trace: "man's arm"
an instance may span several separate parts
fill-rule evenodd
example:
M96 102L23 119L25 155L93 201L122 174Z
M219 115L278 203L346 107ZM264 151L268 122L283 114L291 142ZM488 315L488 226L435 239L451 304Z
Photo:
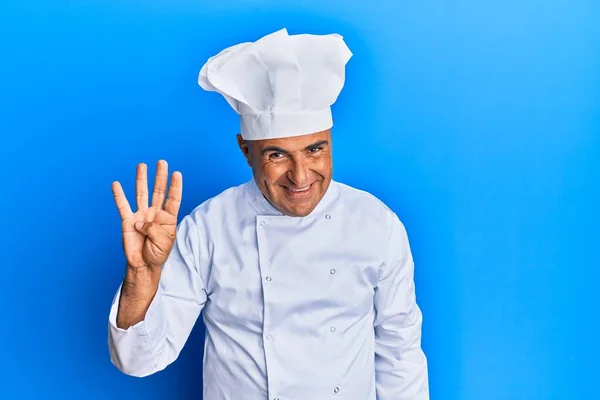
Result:
M196 264L198 252L198 234L192 218L187 215L178 227L174 245L162 269L158 287L148 306L143 319L119 316L119 312L126 314L130 311L122 302L131 300L126 298L129 283L126 278L116 293L109 314L108 339L111 361L121 371L126 374L139 377L147 376L165 368L177 358L189 336L194 325L207 299L205 288ZM134 322L132 326L120 327L125 319ZM131 306L138 309L134 301Z
M421 347L421 336L422 314L416 302L414 279L414 264L405 228L395 214L393 214L388 253L385 261L380 267L379 281L374 297L376 313L375 326L375 359L377 400L429 400L427 359Z

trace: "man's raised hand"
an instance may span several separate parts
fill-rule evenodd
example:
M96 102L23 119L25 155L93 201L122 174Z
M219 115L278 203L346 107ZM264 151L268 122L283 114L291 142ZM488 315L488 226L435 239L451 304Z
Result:
M122 240L128 268L136 272L150 272L154 275L164 264L173 246L175 240L177 224L177 216L180 208L182 193L182 174L177 171L173 172L168 192L167 193L168 165L166 161L160 160L157 164L156 174L151 203L148 204L148 190L147 167L144 163L137 164L136 181L136 196L137 210L133 212L120 184L117 180L111 185L116 205L122 220Z

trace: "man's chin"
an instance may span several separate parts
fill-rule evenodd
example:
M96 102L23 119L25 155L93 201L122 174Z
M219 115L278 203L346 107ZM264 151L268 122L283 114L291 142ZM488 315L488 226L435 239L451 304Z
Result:
M309 215L317 206L322 196L320 192L321 188L320 182L315 182L307 188L300 188L300 190L291 190L281 185L277 187L276 197L274 196L272 203L279 211L286 215L300 217Z
M303 201L296 200L292 202L286 202L282 204L279 208L281 212L289 216L302 217L309 215L316 207L315 202L311 199L307 199Z

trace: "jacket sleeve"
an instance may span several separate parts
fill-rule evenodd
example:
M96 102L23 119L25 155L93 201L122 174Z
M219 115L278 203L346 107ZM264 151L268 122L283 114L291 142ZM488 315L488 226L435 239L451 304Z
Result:
M198 269L198 235L196 227L190 216L186 216L177 229L176 240L162 271L158 290L149 307L143 320L127 329L117 328L116 320L122 284L118 289L110 309L108 327L108 343L111 362L123 373L138 377L143 377L162 370L175 361L188 338L207 299L205 288Z
M375 359L377 400L428 400L429 396L427 359L421 347L421 336L422 316L421 311L416 302L414 278L414 264L405 228L395 214L393 214L386 259L380 267L378 287L376 289L374 298L376 314L374 325L375 333Z

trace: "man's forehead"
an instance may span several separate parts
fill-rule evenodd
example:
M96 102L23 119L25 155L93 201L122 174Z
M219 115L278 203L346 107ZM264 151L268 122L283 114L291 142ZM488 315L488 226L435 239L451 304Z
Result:
M250 141L250 143L256 144L259 148L263 148L273 146L292 149L299 149L324 140L329 141L330 135L330 129L305 135L289 137L269 139L265 139Z

